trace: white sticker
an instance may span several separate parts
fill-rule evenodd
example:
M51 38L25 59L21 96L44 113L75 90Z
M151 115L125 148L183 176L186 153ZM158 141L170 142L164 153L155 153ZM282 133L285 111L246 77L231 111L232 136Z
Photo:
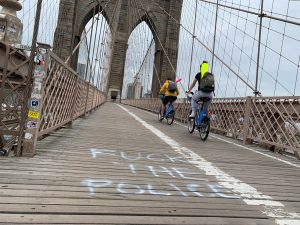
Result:
M44 78L46 73L44 72L46 71L35 70L34 73L34 78Z
M34 134L29 133L25 133L25 139L29 140L32 139L33 135Z

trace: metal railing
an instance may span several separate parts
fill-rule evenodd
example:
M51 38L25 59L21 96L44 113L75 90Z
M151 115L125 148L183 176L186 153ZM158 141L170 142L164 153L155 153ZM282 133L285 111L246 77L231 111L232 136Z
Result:
M26 152L26 156L33 156L35 152L35 146L37 138L47 134L68 124L79 117L84 116L89 112L96 108L106 101L106 95L98 90L96 87L83 79L57 56L49 50L47 56L49 62L47 62L46 75L43 81L39 81L32 75L30 75L31 79L27 79L29 59L23 51L0 42L0 51L1 56L0 63L0 139L0 150L7 154L15 145L15 155L20 156ZM29 117L27 106L32 100L36 100L40 105L35 112L37 117ZM41 93L40 98L36 99L26 95L26 89L32 86L32 89L38 88ZM32 139L32 144L24 146L24 142L28 133L31 141ZM21 120L24 115L29 118L25 121ZM26 83L30 80L29 84Z
M20 132L20 128L22 109L25 101L25 94L27 79L27 74L28 68L29 58L24 52L10 46L10 45L0 42L0 145L1 155L3 152L7 153L18 140L18 137Z
M49 74L47 76L45 84L46 87L43 95L42 110L39 129L38 136L44 135L84 115L97 107L105 101L104 93L102 93L94 86L82 78L73 70L68 66L58 57L53 52L49 52L51 64L50 62ZM87 100L87 106L85 104Z
M212 114L211 119L212 130L219 133L244 141L244 143L257 143L263 146L279 152L292 154L300 160L300 97L249 97L245 98L215 98L210 106L210 110ZM122 100L123 104L129 105L153 112L157 112L162 102L158 99L139 99L135 100ZM175 118L182 122L186 122L187 118L187 114L190 107L190 103L174 103L176 111Z

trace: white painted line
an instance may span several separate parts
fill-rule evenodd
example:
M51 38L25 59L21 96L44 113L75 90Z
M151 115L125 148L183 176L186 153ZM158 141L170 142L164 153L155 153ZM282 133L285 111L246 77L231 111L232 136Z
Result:
M300 168L300 165L295 164L291 162L281 159L275 156L270 155L256 150L233 142L216 136L212 134L209 135L214 138L222 141L236 146L242 148L249 150L256 153L260 154L264 156L281 162L289 165L295 167ZM177 122L175 122L176 124L186 128L188 127L184 125Z
M243 148L252 151L252 152L260 154L264 156L281 162L289 165L295 167L300 168L300 165L295 164L291 162L281 159L275 156L270 155L256 150L239 144L235 143L231 141L227 140L224 139L211 134L209 136L222 141L227 143L232 144L241 148ZM187 126L182 124L175 121L173 122L177 124L178 125L187 128ZM145 112L152 115L153 115L153 113L146 111Z
M281 202L272 200L272 197L264 194L258 191L253 187L227 174L206 160L189 149L180 145L180 144L153 126L149 124L131 112L123 106L117 105L122 109L132 116L136 120L167 144L172 147L174 151L180 154L192 164L201 170L205 172L206 175L215 177L219 184L233 191L234 193L239 195L246 204L251 205L259 205L264 207L264 211L262 213L268 216L276 219L276 223L281 225L282 224L291 225L300 224L300 213L292 213L285 211L284 206ZM283 224L282 220L283 218L285 222Z
M266 157L268 157L272 159L274 159L289 165L292 166L299 168L300 168L300 165L295 164L285 160L278 158L278 157L267 154L253 149L246 146L241 145L224 139L213 135L210 135L213 137L217 139L225 142L228 143L232 144L241 148L243 148L251 151L262 155Z

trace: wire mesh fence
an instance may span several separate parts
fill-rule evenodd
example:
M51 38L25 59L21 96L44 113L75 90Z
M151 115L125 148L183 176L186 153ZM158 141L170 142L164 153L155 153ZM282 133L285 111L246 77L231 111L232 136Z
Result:
M71 122L80 116L84 115L97 107L105 101L105 94L99 90L99 87L93 79L87 79L91 82L86 81L51 51L53 45L54 35L57 23L60 0L43 0L35 1L25 0L20 3L8 0L2 2L1 13L0 20L1 24L0 47L0 114L0 155L7 155L14 148L14 155L19 156L23 154L23 147L31 152L34 151L36 139ZM8 35L15 36L10 32L14 31L16 36L18 30L22 31L22 37L18 37L13 43L11 38L7 40ZM27 141L33 141L29 145ZM15 14L12 12L20 10ZM1 17L8 15L11 17ZM4 31L5 35L1 35Z
M275 97L271 98L251 97L245 98L218 98L214 99L210 107L211 115L211 126L213 131L221 133L229 137L241 140L247 143L259 144L276 151L291 154L300 159L300 100L296 97ZM130 100L122 100L123 104L129 105L153 112L158 114L161 103L161 99L134 99ZM175 118L182 122L187 122L190 103L175 103Z

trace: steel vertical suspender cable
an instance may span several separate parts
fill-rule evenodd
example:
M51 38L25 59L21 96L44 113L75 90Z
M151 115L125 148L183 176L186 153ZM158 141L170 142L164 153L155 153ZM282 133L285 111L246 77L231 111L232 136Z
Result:
M215 57L216 58L233 73L237 76L238 76L241 81L245 84L252 90L254 91L256 89L249 84L237 73L226 63L219 57L216 54ZM181 23L178 21L164 10L164 9L159 6L159 4L156 3L156 5L158 5L158 7L168 15L175 21L179 24ZM196 37L195 40L196 40L202 45L210 52L212 53L212 50L208 48L205 44ZM192 35L192 34L188 29L181 25L182 28Z
M235 88L234 92L233 97L236 97L236 94L239 94L238 90L237 92L238 81L239 81L238 77L236 77L235 84L234 88ZM234 34L234 38L233 42L235 43L236 41L238 26L238 20L237 23L236 23L234 28L235 28ZM231 53L231 58L230 56L231 61L233 59L234 51L234 47L233 47ZM239 63L238 68L238 74L240 70L240 66L241 66ZM238 11L238 18L240 18L240 11ZM249 80L249 74L248 72L247 83ZM247 94L247 89L248 89L246 85L245 91ZM240 6L241 4L241 0L240 1ZM243 40L244 42L244 39Z
M147 10L143 6L141 2L139 2L141 6L141 7L145 12L147 18L148 18L154 32L160 44L167 59L175 75L176 78L176 71L169 57L168 56L167 52L166 51L166 50L162 44L161 40L160 40L158 35L154 28L153 24L152 24L150 16L148 14ZM181 82L180 84L184 91L184 88Z
M93 62L92 60L89 60L87 62L87 67L84 80L87 80L87 75L89 67L90 67L90 72L88 80L88 85L86 89L86 97L85 101L84 116L86 115L87 111L88 97L89 99L90 84L91 72L91 66ZM93 20L91 27L92 25L92 28L90 36L89 48L88 55L88 59L90 58L90 53L92 45L91 46L93 34L94 28L94 24L96 7L99 5L95 5L93 9L93 16L92 20ZM90 61L90 66L88 63ZM94 50L93 48L93 52L94 54ZM93 56L92 57L93 59Z
M154 71L157 79L161 87L161 85L162 85L160 80L158 76L158 72L156 67L154 62ZM137 3L135 8L139 8L137 5ZM132 8L134 8L133 5ZM152 25L151 22L150 25ZM150 23L150 20L149 21ZM152 28L153 30L153 27Z
M264 47L264 55L263 57L262 68L265 68L264 67L266 57L266 53L267 47L266 48L269 38L271 23L271 19L270 19L268 24L267 29L268 30L266 35L266 39L265 41L266 43ZM274 4L275 0L272 0L271 13L272 14L274 6ZM263 70L264 69L262 69L260 79L260 85L261 87L261 83L263 75Z
M260 57L261 42L262 32L263 13L264 0L261 0L260 9L260 19L259 32L258 47L257 60L256 75L255 88L254 92L256 98L260 93L258 90L258 85L259 73Z
M195 38L195 31L197 19L197 12L198 6L198 2L199 1L195 0L196 4L195 12L194 17L193 35L192 47L191 54L190 63L189 72L188 85L187 90L188 90L190 86L191 72L192 68L193 56L194 52Z
M131 41L133 41L132 45L138 44L139 51L140 57L136 57L133 59L136 59L134 65L138 66L135 69L137 72L136 78L140 79L143 85L144 87L145 85L146 79L145 72L145 68L147 63L149 63L145 61L148 59L149 53L150 50L153 42L153 39L149 45L148 49L146 50L141 43L145 43L145 40L148 45L149 40L144 38L145 37L149 37L149 33L150 29L147 29L147 26L138 26L136 31L134 34L134 32L131 34L136 36L130 36L132 37ZM133 17L134 16L136 21L140 21L140 17L141 18L138 14L139 13L133 13ZM131 5L130 9L135 9L136 12L138 8L139 7L134 7L131 3ZM132 56L127 53L127 57L131 58L132 60ZM149 82L149 81L150 80L146 81Z
M250 62L248 70L247 82L248 81L250 80L250 76L252 63L257 63L257 61L253 61L252 59L254 58L252 56L254 55L256 47L255 49L255 43L256 39L255 37L258 35L256 35L257 33L257 29L259 33L259 21L258 23L259 17L257 17L255 27L255 31L253 41L251 53L250 58ZM245 90L245 93L247 93L247 90ZM247 13L247 17L248 15L250 13Z
M81 38L80 42L76 45L72 52L72 53L67 59L65 62L66 63L68 63L70 59L80 46L80 45L82 42L82 41L86 39L86 35L82 38ZM112 0L109 0L105 5L101 11L100 13L102 14L104 10L111 1ZM86 32L87 35L89 33L92 27L92 25Z
M106 39L106 35L104 35L106 29L108 29L108 24L105 24L106 25L102 25L102 28L100 32L100 37L102 38L101 41L99 37L99 42L101 45L101 46L98 57L99 62L98 65L98 76L97 81L98 89L101 89L102 70L101 68L102 64L102 60L103 54L102 54L104 51L104 45L102 45L103 41ZM102 22L100 23L104 24L105 23L105 21L104 17L102 17Z
M96 21L97 19L96 25L96 29L94 37L93 51L92 56L91 62L93 62L90 65L90 71L89 80L88 78L89 83L91 82L93 69L92 67L93 67L94 60L95 50L96 42L97 38L96 38L98 33L98 29L99 19L100 14L98 12L97 16ZM99 8L99 1L97 1L98 5ZM95 14L94 17L96 16ZM98 52L98 49L97 50Z
M293 92L292 92L287 88L280 82L277 80L276 82L276 78L270 73L264 70L264 67L263 69L261 65L260 68L260 69L273 80L282 88L288 93L292 95L293 95ZM279 55L280 55L280 52L277 52L273 49L263 43L260 44L264 46L264 47L269 49L271 51ZM297 66L297 64L293 62L289 59L283 55L279 56L282 57L289 62ZM252 61L250 62L255 62L256 65L256 58L255 60L250 56L246 54L246 56ZM270 29L270 25L269 28L265 27L269 30L272 30L272 31L278 33L279 35L278 31L271 29ZM292 37L288 37L290 38L299 42L299 40ZM232 9L232 7L227 7L223 9L226 11L227 8ZM256 26L258 26L258 23L256 23ZM253 38L253 35L249 37ZM253 24L254 22L250 20ZM260 77L260 81L261 83L261 79ZM263 17L267 18L266 16ZM269 31L267 34L268 35ZM250 67L249 70L250 72ZM258 18L259 20L259 17ZM248 75L249 77L249 74ZM247 79L248 81L248 78Z
M213 73L214 63L215 48L216 38L217 25L218 19L218 14L219 4L219 0L217 0L216 11L215 21L214 34L213 45L212 60L211 72Z
M119 3L120 5L120 0L117 0L114 6L113 12L113 16L112 17L110 21L109 19L109 27L110 27L114 26L112 24L112 20L113 22L115 17L117 6ZM106 93L106 97L109 90L109 82L110 76L108 76L107 84L106 85L105 90L104 92ZM115 39L115 35L117 31L117 29L112 29L112 35L111 33L112 39L113 40ZM111 56L110 60L109 65L111 64L112 56Z
M99 85L99 88L103 88L101 85L102 80L104 79L105 73L108 69L108 64L105 68L104 65L105 61L108 57L110 60L111 56L112 55L107 55L107 57L104 56L107 54L107 50L111 50L108 48L110 47L111 39L109 39L109 27L110 29L109 24L106 24L106 26L103 26L102 36L101 45L103 42L103 47L101 47L100 56L99 55L100 60L99 73L100 84L98 81ZM108 74L105 75L108 76ZM101 70L101 75L100 73ZM101 67L102 65L102 69ZM104 20L103 21L104 23Z
M150 52L153 41L154 43L154 38L152 38L152 40L148 48L145 56L142 63L141 64L141 65L137 73L138 75L140 73L145 62L147 58L149 52Z
M300 54L299 57L297 71L295 83L294 90L294 96L295 94L297 85L299 73L300 67Z
M98 40L98 44L96 56L96 60L98 65L98 69L96 85L95 85L99 90L98 85L98 84L100 77L99 79L100 75L101 60L101 52L103 48L102 43L104 36L103 32L105 28L105 26L103 25L105 21L104 22L104 17L102 17L101 20L100 31L100 35ZM96 74L96 66L94 66L94 74ZM102 38L102 40L99 39ZM101 47L99 46L100 44L101 46Z
M100 41L101 43L100 39L102 31L103 20L101 20L100 31L100 35L96 35L98 36L97 41L98 39L97 48L97 49L95 57L95 62L93 66L93 85L97 87L97 82L94 82L98 79L98 75L96 78L96 68L98 64L98 68L100 63L99 61L100 47ZM98 20L100 20L99 15L98 13ZM96 33L98 33L97 31ZM98 25L97 26L98 28ZM95 39L96 41L96 38Z
M109 27L108 25L106 28L105 34L106 32L105 39L102 40L106 43L104 48L102 49L101 54L101 65L103 65L103 67L101 71L101 79L103 80L105 75L107 78L108 74L108 69L109 65L107 65L104 67L105 60L108 59L109 61L107 62L110 62L111 57L112 59L111 47L112 42L111 38L113 37L109 35L112 34L108 31ZM107 57L103 57L106 55L107 55ZM103 79L102 77L103 75ZM102 86L101 88L103 88ZM110 37L110 40L109 38Z
M245 38L246 34L245 29L246 31L249 16L248 12L246 15L247 15L245 19L245 21L246 21L243 29L241 30L244 30L243 35L244 33L242 43L240 51L241 51L239 56L238 69L237 73L240 73L240 71L242 60L242 55L243 51L241 50L244 48L245 42ZM245 89L245 97L247 94L247 86ZM249 80L249 75L250 75L248 72L247 81ZM250 0L248 0L249 2L247 3L250 4L250 2ZM241 1L243 0L240 0L240 5L241 3ZM238 81L238 77L236 81L236 82ZM249 5L248 4L248 9L249 9ZM249 68L250 70L250 65ZM256 31L255 32L256 34ZM237 86L237 83L236 84Z
M280 56L277 68L276 81L274 91L274 95L275 97L277 87L279 72L281 60L282 57L281 56L282 54L284 41L286 29L287 23L284 23L284 30L282 36L283 34L283 37L281 43ZM290 6L290 2L289 0L286 14L286 18L287 17L289 10Z
M88 53L87 67L85 73L84 79L87 80L88 69L89 69L91 63L89 59L90 59L91 44L92 40L93 33L94 29L94 21L96 6L94 6L93 11L93 16L92 20L93 20L91 27L92 27L90 37Z
M142 47L143 47L141 43L144 41L144 38L140 38L142 37L141 33L142 31L142 27L137 26L138 30L136 31L139 33L134 33L133 31L131 35L137 35L137 38L142 39L142 41L135 38L132 38L135 36L130 36L132 37L131 40L133 45L138 47L139 48L138 53L141 54L142 54ZM135 69L134 68L135 74L133 74L135 79L139 79L138 75L142 67L142 63L140 66L140 61L139 57L133 57L136 59L134 63ZM140 19L138 13L133 13L134 16L136 21L139 21ZM135 11L138 11L138 7L133 7L135 6L131 5L131 9L135 9ZM130 60L132 59L132 55L130 55ZM132 1L129 2L132 3Z

